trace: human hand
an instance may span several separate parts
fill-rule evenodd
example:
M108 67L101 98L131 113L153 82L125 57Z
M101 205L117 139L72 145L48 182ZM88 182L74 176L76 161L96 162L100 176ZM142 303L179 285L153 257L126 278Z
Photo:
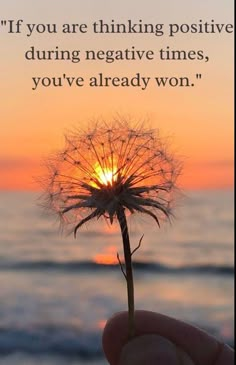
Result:
M135 311L136 335L132 340L128 340L127 329L128 316L126 312L118 313L111 318L107 323L104 329L103 338L103 348L110 365L233 365L234 361L234 351L228 346L220 342L215 338L198 328L170 317L157 313L145 311Z

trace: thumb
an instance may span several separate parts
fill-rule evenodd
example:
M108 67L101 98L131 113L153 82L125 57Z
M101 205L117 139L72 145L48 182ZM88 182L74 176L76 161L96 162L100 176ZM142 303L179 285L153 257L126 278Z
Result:
M184 351L178 348L171 342L165 338L158 335L150 334L136 337L128 342L122 349L120 358L119 365L194 365L193 361L190 358Z

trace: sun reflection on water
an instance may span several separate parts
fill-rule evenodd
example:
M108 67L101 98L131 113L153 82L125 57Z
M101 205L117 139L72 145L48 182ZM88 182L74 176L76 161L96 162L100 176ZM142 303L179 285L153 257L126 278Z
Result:
M117 247L113 245L107 247L106 252L94 255L93 260L95 263L105 265L117 265Z

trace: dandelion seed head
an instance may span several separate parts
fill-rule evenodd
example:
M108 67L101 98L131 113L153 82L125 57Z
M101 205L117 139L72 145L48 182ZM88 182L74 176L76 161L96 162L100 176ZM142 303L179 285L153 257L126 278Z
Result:
M45 194L47 207L58 214L65 224L74 226L74 232L90 219L103 217L112 224L120 210L126 211L132 214L137 213L145 214L153 218L159 225L159 221L162 217L171 218L173 195L176 189L176 182L181 170L181 164L170 154L157 131L145 128L141 123L133 127L126 121L116 119L108 124L103 121L95 123L92 128L86 131L76 130L65 135L65 148L53 157L48 164L48 175L45 187Z

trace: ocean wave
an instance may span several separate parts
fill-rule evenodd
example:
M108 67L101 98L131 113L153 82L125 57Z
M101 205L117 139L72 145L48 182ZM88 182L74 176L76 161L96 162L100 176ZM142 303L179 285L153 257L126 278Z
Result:
M54 326L52 327L44 327L40 326L33 328L0 328L0 355L5 355L20 352L34 354L54 354L64 356L74 356L86 359L98 358L102 356L101 335L99 332L85 332L80 329Z
M57 270L65 272L84 272L88 271L97 272L111 271L119 267L119 264L113 264L97 263L93 261L70 261L62 262L50 260L44 260L40 261L29 261L7 262L0 262L0 270L15 270L34 271L43 270L48 271ZM134 269L138 271L144 271L152 273L156 272L166 274L190 274L188 273L197 274L213 274L234 275L234 266L218 265L207 265L199 264L201 265L177 266L170 266L151 262L139 261L133 263Z

